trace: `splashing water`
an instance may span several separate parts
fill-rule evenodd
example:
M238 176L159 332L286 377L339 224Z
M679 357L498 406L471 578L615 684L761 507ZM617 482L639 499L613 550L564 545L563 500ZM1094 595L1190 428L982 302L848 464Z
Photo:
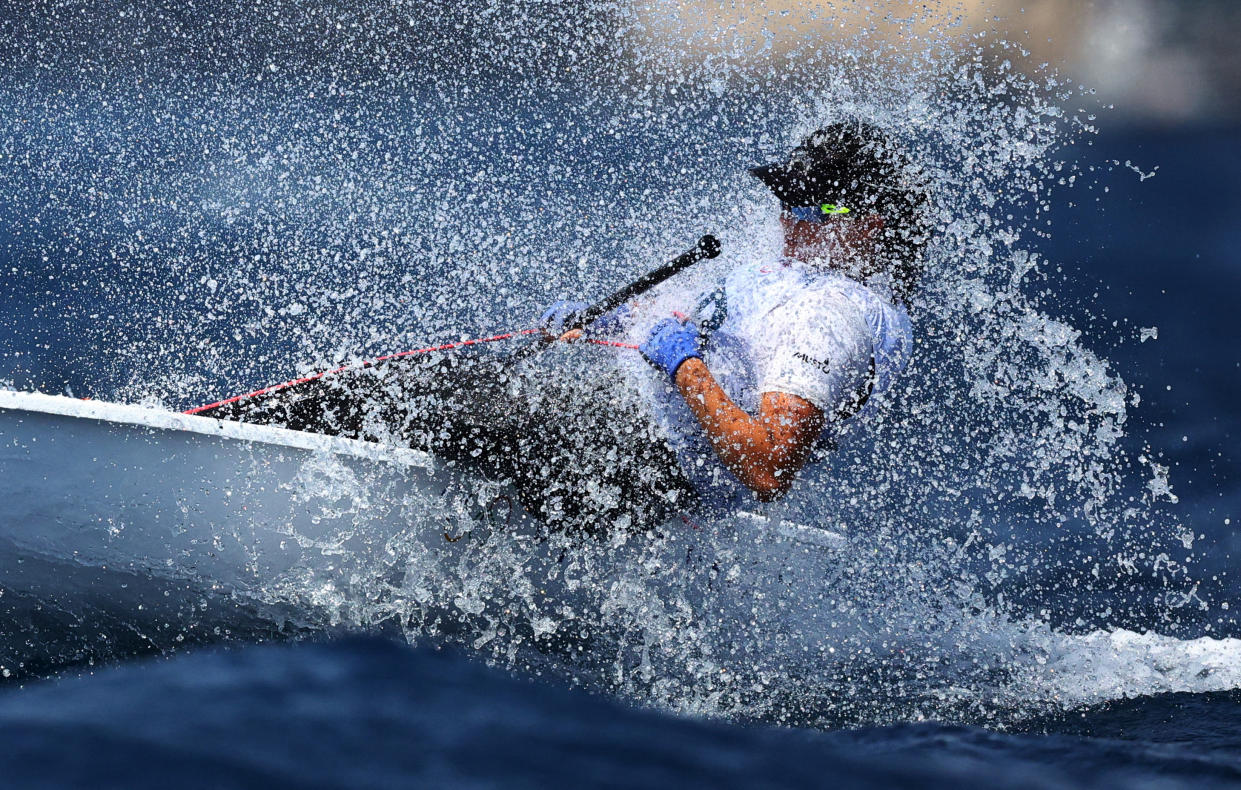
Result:
M1068 146L1094 133L1089 96L1047 68L1019 72L1020 46L969 30L948 3L911 19L874 13L856 35L825 38L833 14L756 13L759 20L699 24L676 7L518 2L501 6L292 4L175 14L140 3L102 47L79 25L54 28L69 10L34 2L27 26L6 33L16 57L4 89L0 152L15 294L8 320L42 326L45 363L10 363L19 386L63 378L98 395L187 406L356 358L528 324L553 297L603 294L708 230L721 236L726 256L665 288L666 299L695 292L741 261L775 254L774 202L744 171L830 121L861 116L906 138L932 187L934 236L914 313L918 351L890 409L863 426L775 515L847 533L848 545L830 551L778 536L759 537L785 558L785 572L738 600L716 582L745 571L735 538L710 530L589 540L506 531L492 489L462 491L445 503L410 498L402 512L478 535L462 553L422 544L410 524L389 524L383 562L359 564L345 586L300 573L273 580L266 594L356 626L396 623L413 640L461 641L504 665L551 673L671 710L795 722L877 722L931 717L997 721L1047 708L1163 691L1236 688L1241 643L1200 638L1206 609L1189 574L1193 534L1160 509L1171 496L1166 470L1123 444L1130 393L1091 339L1041 306L1066 278L1032 248L1047 231L1053 191L1092 193L1097 165L1067 159ZM327 462L305 469L292 496L336 516L365 510L377 493ZM348 560L348 541L321 547ZM19 341L0 347L11 362Z

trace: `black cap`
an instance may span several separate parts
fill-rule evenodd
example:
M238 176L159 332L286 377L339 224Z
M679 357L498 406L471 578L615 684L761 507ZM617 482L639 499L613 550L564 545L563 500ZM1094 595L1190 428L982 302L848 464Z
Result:
M830 203L879 209L904 192L902 173L910 160L878 127L859 121L844 121L819 129L804 139L785 160L750 169L751 174L762 180L786 206L809 206Z

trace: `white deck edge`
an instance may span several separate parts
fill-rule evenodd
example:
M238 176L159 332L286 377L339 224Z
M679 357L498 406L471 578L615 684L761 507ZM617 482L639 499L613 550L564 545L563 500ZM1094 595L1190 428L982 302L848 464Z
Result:
M212 418L166 411L147 407L11 390L0 390L0 412L8 411L61 416L157 430L180 431L241 441L350 456L370 460L431 469L436 465L432 456L423 452L354 439L327 436L277 427L219 420Z
M787 520L774 518L766 514L743 510L735 513L734 518L765 526L781 536L801 543L810 544L829 549L839 549L848 545L849 539L845 533L831 528L810 526Z
M59 416L155 430L182 431L201 435L316 452L324 452L430 470L436 467L435 459L428 453L366 441L322 435L276 427L220 420L140 406L0 389L0 413L13 412ZM761 522L787 538L831 549L841 548L849 542L847 536L834 530L808 526L747 511L735 513L736 518ZM0 437L5 432L0 423Z

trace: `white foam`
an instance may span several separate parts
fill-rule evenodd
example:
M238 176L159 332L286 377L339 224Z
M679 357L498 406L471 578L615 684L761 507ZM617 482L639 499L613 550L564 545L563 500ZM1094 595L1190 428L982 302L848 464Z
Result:
M1203 637L1185 640L1150 632L1144 633L1118 629L1077 636L1057 634L1048 630L1031 635L1031 645L1045 649L1038 662L1038 674L1030 678L1031 686L1025 693L1067 706L1087 705L1111 700L1178 692L1212 692L1241 688L1241 639Z

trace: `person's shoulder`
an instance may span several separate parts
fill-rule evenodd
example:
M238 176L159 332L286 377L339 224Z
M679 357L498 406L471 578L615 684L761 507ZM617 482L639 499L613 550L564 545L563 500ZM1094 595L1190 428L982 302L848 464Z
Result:
M828 319L855 321L864 327L865 321L863 313L855 299L851 298L850 292L855 286L861 288L865 287L846 277L835 274L811 278L803 289L790 300L789 307L795 312L802 314L808 318L817 317Z
M765 260L760 258L747 260L739 263L730 270L726 276L726 282L749 286L759 280L785 275L787 267L783 261L777 259Z

